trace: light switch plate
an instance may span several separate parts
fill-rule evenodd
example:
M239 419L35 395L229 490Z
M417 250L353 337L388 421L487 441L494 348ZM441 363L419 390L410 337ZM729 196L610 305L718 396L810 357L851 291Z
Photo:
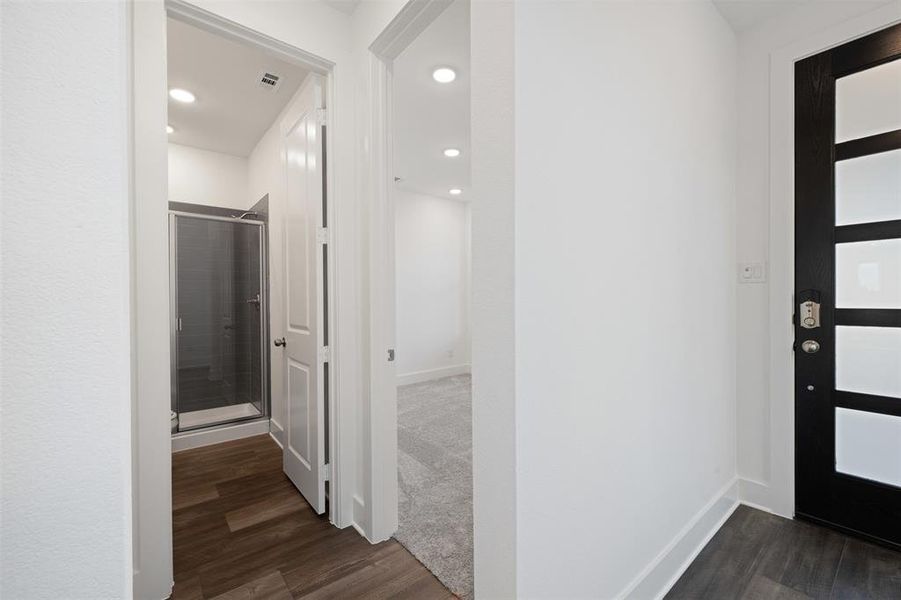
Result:
M750 262L748 263L739 263L738 268L738 279L739 283L766 283L766 264L762 262Z

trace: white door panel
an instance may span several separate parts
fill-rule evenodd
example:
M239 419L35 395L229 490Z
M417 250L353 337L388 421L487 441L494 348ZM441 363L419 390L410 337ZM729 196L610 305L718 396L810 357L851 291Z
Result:
M324 393L320 350L323 346L322 267L323 246L317 240L317 229L322 224L323 194L321 126L319 120L322 107L322 78L312 74L302 88L282 127L286 169L286 188L284 261L286 344L283 349L286 380L287 423L285 428L284 471L318 514L325 511Z

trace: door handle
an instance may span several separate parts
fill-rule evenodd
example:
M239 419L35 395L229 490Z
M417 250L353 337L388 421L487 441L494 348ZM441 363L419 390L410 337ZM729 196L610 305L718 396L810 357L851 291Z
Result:
M274 345L277 347L285 347L286 345L286 340L283 336L282 338L278 338L274 340Z
M820 349L820 345L817 341L813 340L805 340L801 345L802 350L808 354L812 354L817 353Z

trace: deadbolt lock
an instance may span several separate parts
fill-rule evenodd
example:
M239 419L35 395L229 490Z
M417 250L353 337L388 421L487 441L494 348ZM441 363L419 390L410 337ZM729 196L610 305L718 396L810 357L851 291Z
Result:
M805 290L799 294L800 305L799 308L799 322L802 328L807 329L812 329L820 327L820 295L818 291L814 290Z

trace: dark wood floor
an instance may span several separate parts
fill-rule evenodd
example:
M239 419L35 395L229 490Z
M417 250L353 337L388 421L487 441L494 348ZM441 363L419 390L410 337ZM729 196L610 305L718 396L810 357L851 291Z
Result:
M207 600L319 598L406 598L422 600L454 598L441 583L395 540L372 546L352 528L339 530L315 514L282 472L282 452L268 435L173 454L173 501L175 586L172 598L179 600Z
M809 598L847 600L857 599L878 600L901 600L901 553L868 543L825 528L803 522L786 519L744 506L740 506L702 551L668 594L666 599L732 599L803 600Z

